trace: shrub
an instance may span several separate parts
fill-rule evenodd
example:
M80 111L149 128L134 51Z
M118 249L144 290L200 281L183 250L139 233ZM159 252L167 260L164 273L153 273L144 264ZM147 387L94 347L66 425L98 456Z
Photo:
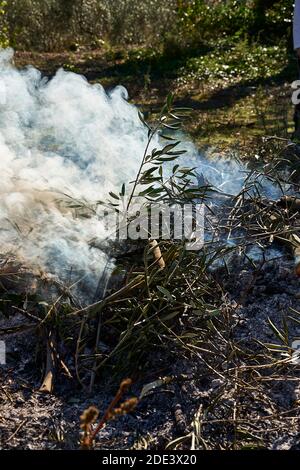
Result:
M9 33L13 46L19 49L57 50L69 47L75 44L82 45L91 45L103 40L107 41L111 44L128 44L132 43L139 44L147 42L154 43L157 39L162 37L176 18L176 0L110 0L11 0L7 8L9 27Z
M243 36L247 35L256 39L258 38L265 42L276 41L284 35L289 35L289 29L288 27L291 22L293 6L291 0L229 0L223 1L191 0L179 0L178 5L178 13L179 19L186 33L198 36L203 40L217 39L221 36Z
M194 0L190 1L180 0L178 11L179 18L187 33L199 35L202 39L209 39L216 36L216 32L223 34L229 34L231 35L244 32L248 30L253 21L253 10L249 6L247 0L228 0L225 2L214 2L213 4L204 0Z
M266 46L261 44L249 43L247 39L239 41L236 45L223 50L221 47L210 54L197 57L193 57L188 60L182 73L191 78L202 79L235 81L246 80L244 81L253 80L266 79L277 76L284 68L287 64L287 57L285 51L285 45L282 43L272 46Z
M288 0L225 0L101 0L10 0L5 7L5 15L10 43L17 49L31 49L49 51L67 49L75 50L80 46L100 47L105 42L111 45L146 44L155 48L164 44L167 52L176 55L185 55L185 50L196 49L204 43L216 44L216 40L248 37L255 41L275 43L289 32L292 15L292 2ZM0 30L4 32L4 39L0 38L2 42L7 39L4 25ZM0 11L3 12L4 1L0 0Z

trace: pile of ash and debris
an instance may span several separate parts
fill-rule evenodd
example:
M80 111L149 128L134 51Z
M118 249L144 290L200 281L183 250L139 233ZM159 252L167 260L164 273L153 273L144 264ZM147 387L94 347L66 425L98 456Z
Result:
M300 300L299 283L292 249L275 242L259 256L253 248L246 257L236 250L229 254L227 261L210 269L216 286L215 295L220 298L218 309L206 317L206 326L196 318L193 310L188 319L183 316L176 333L185 343L183 348L178 341L169 342L169 353L159 346L146 354L146 360L134 376L134 384L130 393L141 398L134 412L109 423L98 435L95 447L101 449L239 449L300 449L299 421L300 417L300 356L297 352L300 336ZM42 345L45 338L44 324L40 324L33 335L32 327L36 325L26 304L32 302L38 288L52 293L59 288L45 277L38 278L15 268L11 279L7 284L7 275L15 263L11 263L9 269L2 267L2 287L6 293L1 302L7 301L6 317L1 314L1 339L7 342L7 365L1 367L0 389L1 403L0 433L2 449L75 449L79 447L80 415L91 404L104 411L114 394L118 382L104 375L96 382L90 394L79 386L73 359L61 347L60 354L64 365L56 381L54 394L44 394L40 388L44 372L45 352ZM192 334L184 339L184 333L189 322L193 324L194 337L199 333L199 340L194 343ZM12 301L18 306L12 315L8 308ZM15 282L16 270L20 279Z

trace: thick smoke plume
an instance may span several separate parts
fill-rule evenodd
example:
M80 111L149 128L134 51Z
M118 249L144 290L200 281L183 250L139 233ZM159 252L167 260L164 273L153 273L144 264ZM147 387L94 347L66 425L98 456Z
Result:
M102 273L109 260L107 254L98 248L93 248L92 240L103 240L106 234L104 223L97 215L87 218L75 217L74 208L65 203L73 200L86 201L92 205L97 201L105 199L110 191L118 192L123 183L128 183L135 178L147 141L147 130L140 120L137 109L127 102L127 91L120 86L107 94L101 85L91 85L81 76L61 70L50 81L42 77L39 71L32 67L19 71L12 65L13 51L9 49L0 52L0 233L1 255L12 253L32 268L36 268L57 276L69 285L83 279L86 298L90 298L95 291ZM236 193L242 188L244 178L242 166L233 162L209 161L199 157L197 150L191 143L187 143L188 152L185 163L199 166L199 175L221 190ZM153 147L160 147L159 141L153 141Z
M94 290L107 262L107 255L100 250L91 248L91 240L104 237L104 224L97 217L87 218L75 218L73 209L68 209L62 200L69 200L62 194L91 203L107 197L109 191L119 190L122 183L131 181L135 175L147 142L147 131L139 119L137 109L126 102L128 92L121 86L107 94L101 85L91 86L83 77L60 70L51 81L43 79L38 71L31 67L19 72L12 64L13 50L5 50L0 53L0 232L1 254L12 252L32 266L56 275L67 282L77 282L83 275L88 281L90 292Z

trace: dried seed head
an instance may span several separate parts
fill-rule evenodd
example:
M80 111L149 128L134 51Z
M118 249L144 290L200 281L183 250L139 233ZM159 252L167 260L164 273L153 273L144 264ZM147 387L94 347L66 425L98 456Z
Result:
M89 425L94 423L98 417L99 415L99 411L96 407L92 406L88 407L83 413L80 418L81 424L81 428L84 429Z
M121 408L116 408L112 411L111 418L112 419L113 419L117 416L122 415L123 413Z
M128 379L123 380L120 385L120 391L122 394L126 392L128 388L132 385L132 381L129 377Z
M119 416L128 414L133 411L136 406L138 402L138 399L136 398L132 398L127 400L118 407L113 410L112 411L109 417L109 419L113 419Z
M92 442L89 436L85 436L81 439L80 444L81 450L90 450L92 447Z
M133 411L136 406L137 406L138 400L137 398L132 398L125 401L125 402L120 405L121 411L122 409L122 414L127 414Z

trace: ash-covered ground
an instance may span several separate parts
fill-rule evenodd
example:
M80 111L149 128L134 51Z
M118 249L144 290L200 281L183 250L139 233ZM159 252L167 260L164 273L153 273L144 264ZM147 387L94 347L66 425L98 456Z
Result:
M293 262L285 252L281 258L268 262L256 269L236 260L229 272L220 267L214 274L223 290L223 302L218 327L212 330L197 352L173 346L168 356L153 350L127 396L139 396L145 385L165 377L165 383L152 389L142 399L133 413L111 422L98 435L96 445L97 449L188 449L193 446L198 449L300 449L300 360L284 345L273 326L292 344L295 339L300 338L300 302L299 279L295 276ZM0 445L2 449L79 449L80 415L88 406L95 405L103 412L118 388L118 383L99 378L91 395L80 388L77 382L61 374L56 383L54 394L46 395L38 391L43 376L36 337L30 330L11 334L3 334L2 328L14 327L22 320L18 313L8 319L2 317L0 325L1 339L7 342L7 364L1 366L0 385ZM277 351L266 348L266 343L278 345Z

